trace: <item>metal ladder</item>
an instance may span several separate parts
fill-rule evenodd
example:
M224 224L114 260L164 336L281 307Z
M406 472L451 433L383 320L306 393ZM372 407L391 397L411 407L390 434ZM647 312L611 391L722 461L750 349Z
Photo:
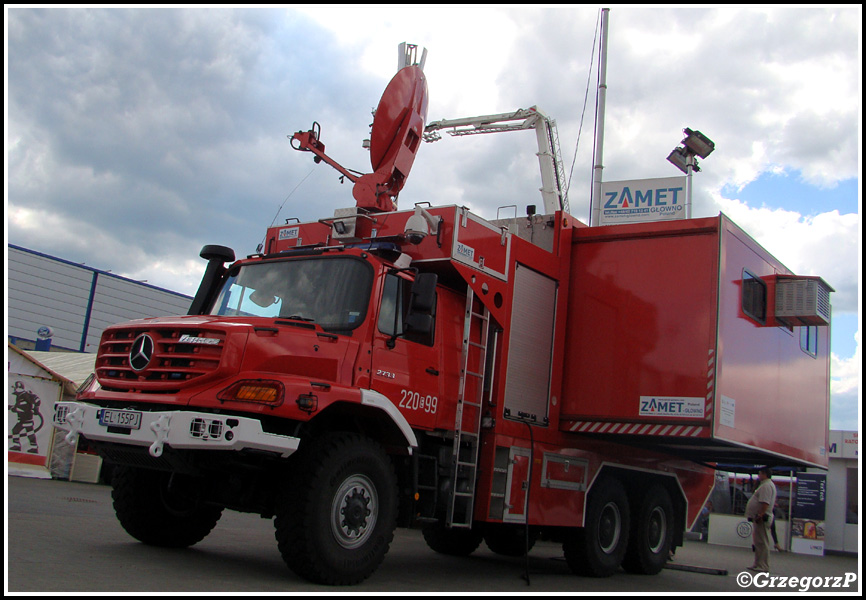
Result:
M468 528L472 527L477 470L479 453L481 413L490 323L489 312L470 288L467 295L461 359L462 367L460 375L451 470L452 490L451 499L447 508L446 526L454 528ZM470 377L477 380L474 391L467 394L467 381ZM472 339L473 333L481 338L476 341Z

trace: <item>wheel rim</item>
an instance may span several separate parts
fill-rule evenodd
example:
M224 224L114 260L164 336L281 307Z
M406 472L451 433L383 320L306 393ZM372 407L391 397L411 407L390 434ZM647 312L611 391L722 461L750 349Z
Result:
M363 544L371 536L376 524L378 512L378 497L375 486L370 479L362 475L353 475L345 480L340 486L333 500L331 510L331 529L334 537L339 545L348 549L353 549Z
M601 551L606 554L612 554L617 546L621 535L622 525L620 510L616 503L610 502L604 506L601 512L598 530L598 540Z
M652 511L649 518L648 539L650 551L655 554L659 553L663 547L667 536L666 532L667 528L667 522L665 512L661 507L656 506Z

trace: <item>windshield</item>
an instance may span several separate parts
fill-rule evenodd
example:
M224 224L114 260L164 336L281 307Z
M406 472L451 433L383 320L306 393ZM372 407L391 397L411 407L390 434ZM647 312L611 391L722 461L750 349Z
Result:
M234 270L224 284L211 311L212 315L282 318L312 322L329 331L349 331L360 325L365 318L373 279L373 268L365 261L351 257L339 258L315 257L244 265Z

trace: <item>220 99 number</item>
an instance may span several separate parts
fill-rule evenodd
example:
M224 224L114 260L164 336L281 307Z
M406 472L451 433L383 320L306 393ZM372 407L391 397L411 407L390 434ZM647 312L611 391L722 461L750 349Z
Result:
M400 408L421 411L432 414L436 412L438 405L438 398L430 395L425 396L418 393L407 390L401 390L401 399L399 405Z

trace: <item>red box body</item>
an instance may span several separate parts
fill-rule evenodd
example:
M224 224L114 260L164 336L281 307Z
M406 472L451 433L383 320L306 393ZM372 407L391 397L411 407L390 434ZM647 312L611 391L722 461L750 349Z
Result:
M793 274L725 216L679 222L576 229L573 246L563 376L562 429L669 448L700 460L737 463L760 460L759 451L820 466L827 466L826 448L829 419L829 328L811 328L819 337L814 355L801 348L801 328L773 318L773 283L777 275ZM743 311L743 277L763 280L766 290L766 318L762 324Z

